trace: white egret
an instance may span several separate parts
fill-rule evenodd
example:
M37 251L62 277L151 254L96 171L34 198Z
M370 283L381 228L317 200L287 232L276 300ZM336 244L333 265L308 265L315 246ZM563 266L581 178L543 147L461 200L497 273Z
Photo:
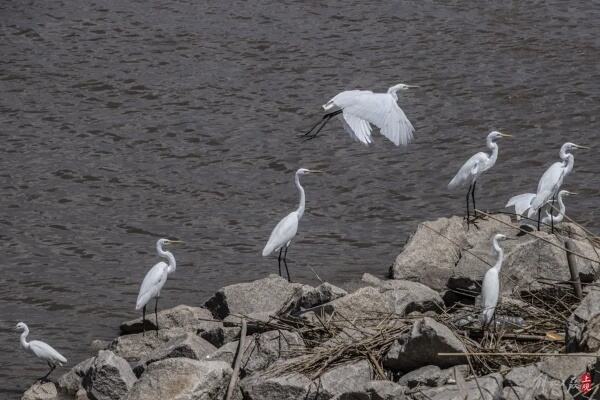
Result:
M457 173L449 183L447 188L452 189L469 184L469 187L466 198L467 206L467 222L469 222L470 215L469 212L469 194L471 194L473 203L474 213L474 217L476 217L476 213L475 192L477 179L486 171L493 167L496 162L498 154L498 147L496 140L502 137L511 137L511 135L505 134L497 131L493 131L487 135L486 143L487 147L492 151L491 155L481 152L475 154L464 163Z
M577 193L570 192L566 190L560 190L557 196L557 200L559 205L559 212L557 215L553 215L552 209L546 211L546 216L543 217L542 222L544 224L549 224L554 225L554 223L559 223L563 220L565 215L566 209L565 205L563 201L563 196L575 195Z
M522 215L531 207L532 202L535 197L535 193L524 193L526 194L521 194L510 198L505 207L506 208L514 206L515 208L515 214L517 214L518 221Z
M167 260L168 264L163 261L156 264L147 272L141 285L136 304L136 310L143 309L143 314L142 327L145 335L145 321L146 305L151 299L155 298L155 308L156 330L157 336L159 329L157 311L158 300L160 296L160 292L167 280L168 275L176 270L176 262L175 258L171 252L163 250L164 245L176 243L184 243L180 241L161 238L156 242L156 248L158 256Z
M506 236L501 234L497 234L493 237L492 244L492 253L496 255L497 259L495 265L488 270L485 275L483 280L481 293L482 303L482 311L480 319L483 328L486 328L491 322L494 316L499 297L500 287L500 273L504 257L504 252L498 242L506 239Z
M300 183L300 176L312 173L321 173L322 171L299 168L295 174L295 184L299 191L300 195L299 205L297 209L286 216L275 226L261 255L265 257L271 254L275 251L279 250L278 262L279 270L279 274L281 277L281 261L283 260L289 281L291 281L286 259L288 249L292 240L295 236L297 232L299 222L303 215L305 210L305 192ZM285 252L282 259L282 251L285 247Z
M538 230L540 229L541 215L541 211L544 205L548 203L557 193L562 185L566 176L572 171L574 163L574 156L569 152L578 149L587 149L588 147L577 145L570 142L563 144L560 150L559 155L562 161L553 163L544 173L540 179L535 197L531 203L528 214L529 219L538 212Z
M389 88L387 93L375 93L365 90L356 90L344 91L338 94L322 106L327 112L320 121L311 128L305 135L313 134L308 138L315 138L332 117L342 112L344 128L352 138L366 145L372 143L371 132L371 124L379 128L381 133L396 145L407 145L413 138L414 128L402 110L397 104L398 98L397 92L418 86L402 84L398 84Z
M28 342L26 339L29 333L29 328L25 323L19 322L16 326L16 330L21 331L20 342L23 349L33 354L38 358L44 361L46 361L50 368L50 371L45 376L41 378L42 381L46 379L53 371L58 366L62 366L67 363L67 359L52 347L46 343L41 341L35 340Z

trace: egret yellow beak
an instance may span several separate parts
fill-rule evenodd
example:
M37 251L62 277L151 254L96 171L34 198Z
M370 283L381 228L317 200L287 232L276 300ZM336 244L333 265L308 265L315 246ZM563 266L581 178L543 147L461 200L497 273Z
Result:
M590 147L578 145L575 145L576 148L583 149L590 149Z
M309 173L324 173L324 171L320 170L309 170Z
M505 134L501 133L499 134L503 137L511 137L513 136L509 134Z
M176 240L168 240L168 243L171 244L181 244L185 243L184 241Z

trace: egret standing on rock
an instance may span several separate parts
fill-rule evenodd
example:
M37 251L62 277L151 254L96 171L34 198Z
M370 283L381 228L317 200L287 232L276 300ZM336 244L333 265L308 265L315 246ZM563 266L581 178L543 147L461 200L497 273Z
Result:
M505 134L497 131L493 131L487 135L486 145L492 151L491 155L481 152L474 155L466 161L448 185L448 189L454 189L460 186L465 186L468 182L469 186L466 198L467 206L467 222L469 222L470 215L469 212L469 196L471 193L475 218L477 216L476 212L475 193L477 179L486 171L493 167L496 162L498 154L498 147L496 140L502 137L511 137L511 135Z
M509 207L514 206L517 217L519 220L521 215L531 207L531 204L536 195L533 193L527 193L515 196L510 199L505 207ZM560 190L557 196L559 207L559 212L555 217L551 211L546 210L546 214L542 220L542 224L549 224L560 223L564 217L566 209L563 200L563 196L574 195L576 194L565 190Z
M381 133L397 146L406 145L412 140L414 128L402 110L397 104L398 98L397 92L418 86L398 84L389 88L387 93L375 93L365 90L356 90L344 91L338 94L322 106L326 112L322 119L309 130L305 135L313 134L308 138L315 138L332 117L342 113L345 131L354 139L366 145L372 143L371 132L371 124L379 128Z
M46 361L50 368L50 371L45 376L41 378L42 381L46 379L53 371L58 366L62 366L67 363L67 359L49 345L44 342L36 340L29 341L28 343L26 339L29 333L29 328L25 323L19 322L16 326L16 330L21 331L20 341L22 348L33 354L38 358L44 361Z
M286 259L288 249L292 240L295 236L297 232L299 222L303 215L305 210L305 192L303 188L300 184L300 176L312 173L319 173L323 171L320 171L301 168L295 172L295 184L300 193L300 199L298 209L290 213L279 222L274 228L262 253L263 257L270 255L275 251L279 250L278 262L279 270L279 274L281 277L281 261L283 260L289 281L291 281ZM285 251L282 259L282 252L285 247Z
M158 323L157 310L158 300L160 296L160 292L167 280L168 275L176 270L176 260L171 252L163 250L164 245L184 242L160 238L156 244L157 255L167 260L168 264L162 261L154 265L145 276L140 289L136 304L136 310L143 309L143 317L142 322L143 332L145 335L145 321L146 305L151 299L155 298L155 306L156 334L158 335L159 326Z
M570 192L566 190L560 190L557 196L557 199L559 207L559 211L557 215L554 216L552 208L546 211L546 216L543 217L542 222L544 224L549 224L553 227L555 223L559 223L563 220L565 215L566 209L565 205L563 201L563 196L576 195L576 193Z
M542 209L558 192L568 174L572 171L574 163L574 156L569 152L575 149L587 149L588 147L578 145L568 142L563 144L559 153L562 162L556 162L549 167L544 173L540 179L535 197L531 203L531 207L529 208L528 217L531 218L538 212L538 230L540 230L541 214Z
M501 234L496 234L492 241L492 250L497 257L495 265L488 270L485 275L483 280L481 293L482 303L481 324L484 329L490 324L494 316L499 297L500 287L500 273L504 257L504 252L498 242L506 239L506 236Z

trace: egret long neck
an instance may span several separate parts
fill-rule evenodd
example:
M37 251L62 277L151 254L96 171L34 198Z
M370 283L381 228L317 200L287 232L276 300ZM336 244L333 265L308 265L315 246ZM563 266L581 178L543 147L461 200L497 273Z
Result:
M299 206L297 210L298 218L302 217L305 210L305 192L303 188L300 183L300 181L299 174L295 174L295 183L300 193Z
M494 165L497 159L498 155L498 147L497 143L490 139L488 139L487 142L487 146L492 152L490 157L489 166L490 167Z
M176 261L174 256L171 252L163 250L161 244L157 242L157 252L159 256L168 260L168 265L167 272L170 273L174 272L176 269Z
M572 170L574 165L574 158L573 154L567 153L565 159L566 163L564 176L568 175Z
M497 254L497 259L495 265L492 267L495 269L499 272L501 269L503 261L504 256L504 252L497 241L498 240L494 240L493 242L493 246Z
M22 333L20 337L20 341L21 345L24 349L29 349L29 344L26 340L26 336L27 337L29 333L29 330L26 326L25 329Z
M552 209L550 212L554 222L558 223L562 222L563 219L566 211L566 208L563 201L561 192L560 194L559 192L558 197L559 211L558 215L554 216L552 214Z

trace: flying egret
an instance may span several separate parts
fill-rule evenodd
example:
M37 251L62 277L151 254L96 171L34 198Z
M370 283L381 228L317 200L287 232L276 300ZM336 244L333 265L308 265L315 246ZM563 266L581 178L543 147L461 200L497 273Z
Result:
M511 137L511 135L505 134L497 131L493 131L487 135L486 143L487 147L492 151L491 155L481 152L475 154L464 163L452 180L448 184L448 189L454 189L460 186L463 186L468 183L469 187L466 198L467 206L467 222L469 222L470 215L469 212L469 194L471 194L473 203L474 217L476 217L475 191L477 180L483 173L493 167L497 159L498 153L498 147L496 140L502 137Z
M20 343L23 349L33 354L38 358L44 361L46 361L50 368L50 371L43 377L40 379L43 381L50 375L57 366L62 366L67 363L67 359L52 347L46 343L41 341L35 340L28 342L26 339L29 333L29 328L25 323L19 322L16 326L16 331L22 331L20 338Z
M538 212L538 230L540 230L541 214L543 206L549 202L559 191L566 176L572 171L574 163L574 156L569 152L578 149L588 149L588 147L582 146L569 142L563 144L560 150L559 155L562 161L553 163L544 173L540 179L535 197L531 203L528 214L529 219Z
M145 335L145 316L147 303L153 298L155 298L155 306L156 334L158 335L159 326L158 323L157 310L158 300L160 296L160 292L167 280L168 275L176 270L176 260L171 252L163 250L164 245L176 243L184 243L180 241L161 238L156 242L156 248L158 256L167 260L168 264L163 261L156 264L147 272L141 285L136 304L136 310L143 308L143 318L142 322L143 332Z
M495 265L488 270L485 275L483 280L481 294L483 308L480 319L482 327L485 328L491 323L498 301L500 289L500 273L504 257L504 252L498 242L506 239L506 236L501 234L497 234L493 237L492 244L492 253L496 255L497 259Z
M297 232L299 222L303 215L305 210L305 192L303 188L300 184L300 176L312 173L321 173L322 171L299 168L295 174L295 184L300 193L299 205L297 209L286 216L275 226L261 255L265 257L271 254L275 251L279 250L278 262L279 270L279 274L281 277L281 261L283 260L289 281L291 281L286 259L288 249L292 240L295 236ZM285 247L285 252L282 258L282 252Z
M379 128L381 133L397 146L406 145L412 140L414 128L402 110L397 104L398 98L397 91L418 87L413 85L398 84L389 88L387 93L375 93L365 90L356 90L344 91L338 94L322 106L327 113L305 135L313 134L308 138L315 138L332 117L342 113L344 127L347 133L354 139L366 145L372 143L371 132L371 124Z

